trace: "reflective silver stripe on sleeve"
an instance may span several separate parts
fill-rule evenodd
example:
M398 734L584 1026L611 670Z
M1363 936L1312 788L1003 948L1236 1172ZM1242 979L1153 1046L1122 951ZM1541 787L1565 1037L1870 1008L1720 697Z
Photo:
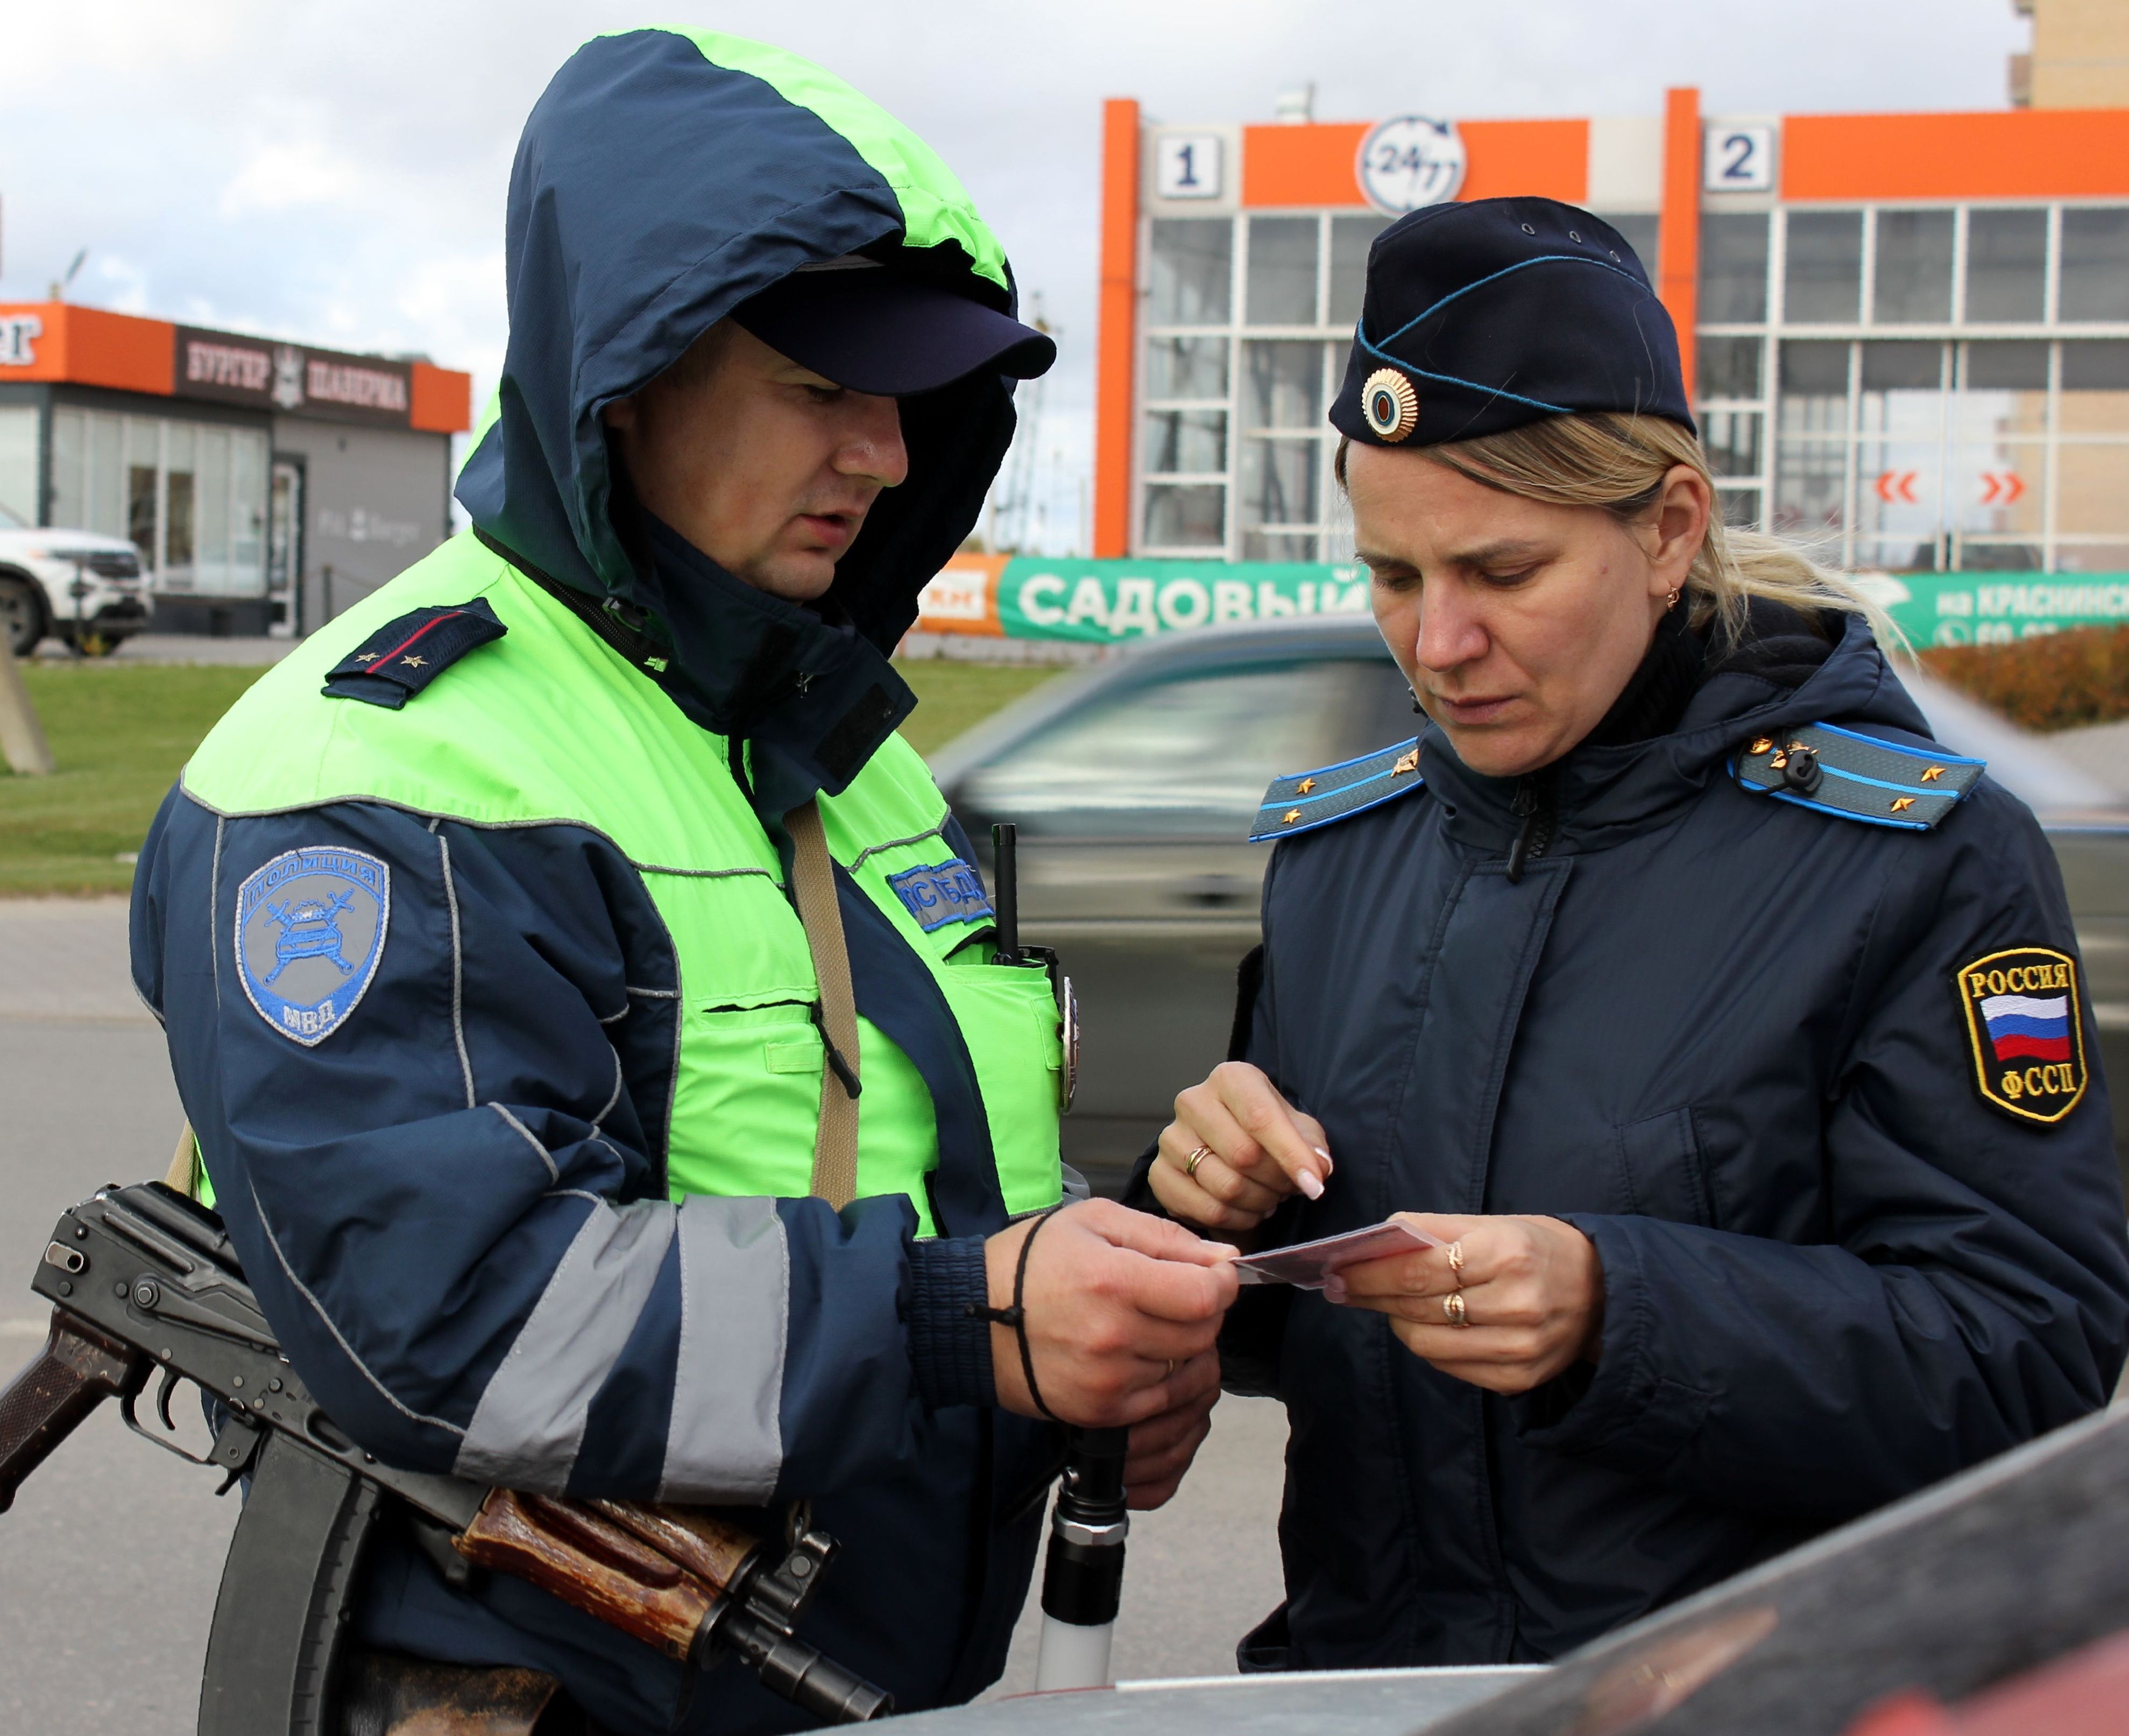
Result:
M773 1199L692 1196L683 1201L679 1215L683 1308L675 1387L660 1494L662 1500L757 1505L770 1500L782 1466L780 1408L790 1301L788 1244Z
M601 1201L579 1229L481 1399L453 1467L458 1476L522 1490L562 1492L573 1468L593 1398L620 1357L652 1290L674 1237L677 1210L665 1201L641 1201L617 1208Z

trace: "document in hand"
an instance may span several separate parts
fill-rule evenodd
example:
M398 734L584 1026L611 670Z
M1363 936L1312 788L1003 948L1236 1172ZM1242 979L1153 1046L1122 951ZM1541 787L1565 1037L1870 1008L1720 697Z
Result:
M1307 1290L1321 1290L1328 1277L1345 1268L1386 1256L1411 1251L1417 1246L1446 1246L1441 1239L1395 1217L1376 1225L1237 1259L1235 1263L1241 1284L1286 1283Z

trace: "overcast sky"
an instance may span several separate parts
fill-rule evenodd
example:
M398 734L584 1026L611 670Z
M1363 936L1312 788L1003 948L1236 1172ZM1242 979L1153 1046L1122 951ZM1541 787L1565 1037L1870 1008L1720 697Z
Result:
M72 1L8 8L7 102L0 107L0 299L40 299L80 247L90 250L71 298L95 305L361 350L422 352L492 385L505 341L500 234L509 164L522 120L554 69L589 34L644 21L637 8L540 0L370 0L361 7L299 0ZM849 78L931 140L962 177L1061 333L1061 363L1047 390L1042 449L1069 492L1088 466L1101 98L1136 95L1152 119L1269 120L1277 93L1313 79L1319 119L1365 119L1407 110L1460 118L1658 112L1666 85L1697 83L1712 112L2003 107L2007 55L2027 45L2009 0L741 0L672 9L690 24L779 41Z

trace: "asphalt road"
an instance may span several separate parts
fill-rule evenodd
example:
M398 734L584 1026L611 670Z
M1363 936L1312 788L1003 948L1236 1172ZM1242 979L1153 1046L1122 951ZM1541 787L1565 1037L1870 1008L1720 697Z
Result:
M131 1436L107 1407L31 1477L0 1523L0 1729L55 1736L188 1736L221 1556L236 1515L236 1498L217 1501L214 1474L191 1468ZM0 1113L10 1134L0 1149L0 1380L36 1351L45 1320L26 1282L59 1213L103 1182L161 1174L182 1115L157 1028L131 992L126 972L124 906L118 901L0 901ZM1274 1528L1285 1430L1283 1410L1269 1401L1229 1400L1216 1413L1214 1432L1181 1494L1165 1510L1135 1518L1115 1661L1119 1679L1232 1673L1234 1640L1278 1602L1279 1585ZM1032 1686L1036 1613L1030 1598L998 1695Z

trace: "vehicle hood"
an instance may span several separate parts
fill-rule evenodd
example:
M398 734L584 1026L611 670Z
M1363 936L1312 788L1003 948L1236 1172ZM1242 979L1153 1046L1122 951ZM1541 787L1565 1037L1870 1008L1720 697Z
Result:
M20 529L0 528L0 549L21 555L32 548L55 551L78 549L84 553L138 554L135 545L125 538L62 527L25 527Z
M1005 254L953 175L923 142L850 87L807 61L772 47L712 32L649 27L594 38L564 64L531 112L513 164L507 212L506 265L510 333L498 392L455 488L476 529L543 579L620 611L672 653L660 684L698 723L766 749L777 790L758 806L841 788L915 703L886 659L916 617L917 594L974 525L1014 426L1009 383L986 372L903 404L909 479L879 497L823 599L801 607L746 586L637 514L609 453L601 412L662 372L736 305L803 265L863 252L1010 313L1016 299Z

